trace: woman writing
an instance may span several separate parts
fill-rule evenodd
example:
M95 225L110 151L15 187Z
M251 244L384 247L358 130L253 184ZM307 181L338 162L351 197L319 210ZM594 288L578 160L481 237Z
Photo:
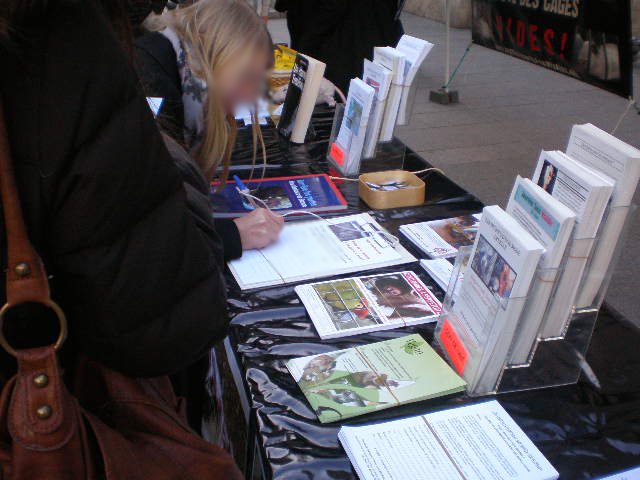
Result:
M139 74L147 95L164 98L160 119L161 127L178 142L184 145L196 160L207 179L212 179L223 164L225 178L235 140L235 121L233 113L238 105L254 102L262 91L267 73L273 61L272 41L264 23L244 0L200 0L192 5L174 10L152 20L150 26L154 31L139 38L136 43ZM216 227L222 238L226 259L238 258L244 250L264 247L276 240L283 226L283 219L264 209L259 209L240 219L216 221ZM259 127L254 125L254 138L260 138Z

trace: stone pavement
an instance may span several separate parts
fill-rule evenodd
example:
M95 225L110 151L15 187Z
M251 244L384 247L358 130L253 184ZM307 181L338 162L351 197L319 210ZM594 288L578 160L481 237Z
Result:
M428 40L435 45L416 80L417 89L409 124L398 128L395 135L466 189L474 193L487 204L505 204L516 175L530 176L541 149L564 149L573 124L590 122L607 131L612 130L628 104L627 100L568 77L488 49L474 45L461 67L451 88L459 91L460 104L444 106L429 102L429 91L443 85L445 29L443 25L414 15L402 14L406 33ZM640 296L637 292L640 286L640 221L636 220L630 232L624 260L617 266L607 300L610 305L640 325ZM625 141L640 148L640 115L632 108L615 134ZM456 65L470 41L470 30L451 30L452 68ZM276 41L288 41L284 20L271 20L270 27ZM636 62L634 73L635 84L640 85L640 65Z

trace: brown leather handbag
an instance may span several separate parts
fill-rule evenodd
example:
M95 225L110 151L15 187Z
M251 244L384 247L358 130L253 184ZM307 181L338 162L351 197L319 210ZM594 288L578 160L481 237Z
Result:
M132 379L84 357L78 357L74 375L74 385L68 387L63 380L57 352L65 340L67 327L64 313L51 298L47 276L42 261L30 242L24 222L12 166L3 109L0 102L0 188L8 245L7 302L0 311L0 345L17 360L17 374L3 386L0 398L0 479L27 479L31 480L84 479L132 480L143 479L241 479L242 475L227 452L197 436L187 425L186 417L167 377L148 379ZM59 321L59 338L54 345L30 349L14 349L6 340L3 329L8 313L17 306L26 303L41 304L54 312Z

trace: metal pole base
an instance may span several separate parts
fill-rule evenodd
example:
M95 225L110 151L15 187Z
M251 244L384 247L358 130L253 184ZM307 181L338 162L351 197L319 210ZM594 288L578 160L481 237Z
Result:
M454 90L446 90L441 88L437 90L432 90L430 93L430 101L436 103L444 105L454 104L459 102L459 98L458 91Z

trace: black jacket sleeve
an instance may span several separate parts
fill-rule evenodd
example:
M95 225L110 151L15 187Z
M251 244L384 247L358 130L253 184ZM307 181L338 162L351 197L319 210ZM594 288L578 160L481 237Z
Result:
M210 215L198 215L190 208L182 176L166 150L129 61L92 1L78 2L71 7L52 0L47 16L31 25L18 52L9 56L12 62L1 80L11 146L13 151L21 195L30 234L52 275L53 295L67 313L73 345L108 366L136 376L153 376L178 372L204 355L214 342L225 336L228 323L221 244Z
M228 261L240 258L242 256L243 252L240 233L234 221L230 219L215 219L215 227L222 239L225 261Z
M163 130L182 145L184 141L183 133L184 129L184 111L182 97L182 89L177 62L176 54L170 41L159 32L149 32L136 39L135 50L135 65L146 96L163 98L163 103L159 112L157 119Z
M170 154L181 173L188 194L189 204L193 206L197 205L198 210L203 214L210 216L212 215L212 209L208 194L209 190L209 186L201 171L195 162L184 149L173 139L169 135L164 135L164 140ZM230 219L216 219L214 222L216 230L221 237L223 245L225 262L241 257L243 252L241 243L241 239L239 231L234 221Z

